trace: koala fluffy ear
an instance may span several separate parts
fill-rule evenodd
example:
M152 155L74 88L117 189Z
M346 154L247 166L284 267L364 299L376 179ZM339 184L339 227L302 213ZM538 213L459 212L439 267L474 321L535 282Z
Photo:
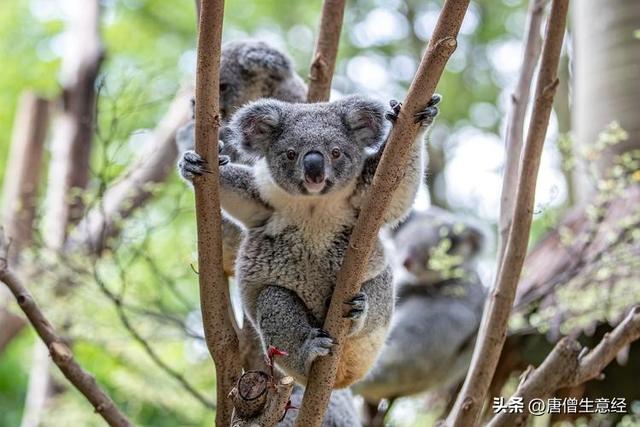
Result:
M385 112L385 108L382 103L360 96L351 96L338 101L341 106L343 121L352 134L359 145L365 148L371 148L379 146L382 142L385 133L386 123L384 116Z
M282 109L279 101L272 100L261 100L249 104L236 112L233 117L232 121L229 125L238 141L242 150L250 154L261 156L265 155L266 151L270 144L277 135L281 124L282 114Z
M253 42L245 44L239 53L238 61L240 66L249 73L258 74L266 72L274 78L283 78L291 74L293 68L290 59L281 52L262 42Z

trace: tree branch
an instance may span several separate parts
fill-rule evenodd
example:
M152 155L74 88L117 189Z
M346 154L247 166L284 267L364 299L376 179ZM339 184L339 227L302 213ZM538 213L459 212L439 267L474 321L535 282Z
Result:
M201 5L197 54L195 124L196 152L206 160L212 173L208 173L194 179L198 244L198 260L201 306L206 343L215 363L216 371L217 397L227 396L241 374L241 360L239 356L239 345L230 314L230 301L229 292L222 265L221 224L221 212L219 202L218 131L220 124L218 87L224 4L224 0L202 0ZM229 426L233 409L228 400L221 398L217 401L216 426Z
M92 135L94 131L95 92L95 83L104 54L100 33L100 0L76 0L68 9L69 15L67 25L60 79L62 83L61 110L56 118L51 146L51 158L47 192L46 241L49 246L55 249L61 248L65 241L69 225L77 222L82 215L83 205L81 193L88 185Z
M469 0L446 0L432 37L408 93L397 121L392 130L374 178L369 198L361 210L359 217L352 234L337 281L325 322L324 327L338 342L333 354L318 359L312 366L302 406L297 418L296 426L312 427L321 425L323 417L333 386L339 359L348 324L342 316L342 303L356 294L362 282L367 262L383 221L383 216L389 205L392 196L402 177L411 147L416 137L419 127L414 121L413 116L425 106L433 94L438 81L450 56L456 48L456 38L469 3Z
M185 87L178 92L166 113L152 132L150 142L133 165L124 172L117 182L107 189L98 204L85 215L73 232L67 244L67 249L82 248L96 255L106 247L106 238L113 237L118 231L118 223L144 204L153 194L152 189L153 185L164 181L174 167L178 152L175 142L176 131L189 120L191 112L189 107L192 91L191 87Z
M229 395L234 405L234 412L231 427L250 427L254 426L267 427L273 427L284 418L287 410L294 384L293 378L288 376L281 377L277 382L266 373L259 371L249 371L242 375Z
M606 334L600 342L594 349L587 353L575 339L566 337L559 341L551 352L537 369L530 372L521 382L513 396L522 398L524 403L524 413L511 413L503 412L496 415L489 423L489 427L514 426L523 426L528 416L528 403L534 398L544 398L550 396L560 388L574 387L600 376L603 369L614 359L621 349L640 338L640 306L635 306L624 320L612 331Z
M511 107L505 139L505 167L502 185L499 224L499 246L497 252L497 259L502 259L513 217L516 190L523 139L524 124L529 101L531 84L536 66L541 52L542 42L540 31L544 16L544 10L548 0L530 0L522 66L516 88L511 96Z
M535 104L521 162L512 225L508 235L503 260L498 260L498 270L492 293L485 308L481 325L470 367L462 389L451 412L447 418L446 425L454 427L476 425L506 337L508 320L527 249L532 217L537 175L555 91L558 82L556 76L561 48L563 41L568 4L568 0L553 0L547 27L540 68L536 88Z
M128 427L132 425L120 411L111 399L100 387L96 382L94 377L85 371L76 361L71 350L57 334L36 303L32 296L13 272L8 269L8 243L5 238L4 231L0 228L0 279L9 289L15 297L17 302L40 337L48 348L54 362L60 369L65 376L90 402L94 406L95 410L110 426L119 427Z
M332 80L334 72L342 26L346 0L324 0L321 17L318 37L312 62L310 68L308 93L307 98L309 102L321 102L329 100Z

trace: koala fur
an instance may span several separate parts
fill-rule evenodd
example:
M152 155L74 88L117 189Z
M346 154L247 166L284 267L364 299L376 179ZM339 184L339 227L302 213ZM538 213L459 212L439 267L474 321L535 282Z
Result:
M290 356L279 359L279 367L304 385L309 369L315 358L329 354L336 342L321 328L349 240L351 232L368 191L384 145L387 130L384 105L360 96L352 96L334 102L311 104L291 104L273 100L261 100L245 106L235 114L229 126L233 133L234 143L242 150L258 158L253 166L227 162L220 167L220 195L222 208L247 229L236 262L236 274L247 315L259 333L265 346L272 345L288 352ZM346 387L364 376L372 364L386 336L393 308L393 289L391 269L386 260L382 245L379 240L367 264L367 271L359 294L344 304L351 326L343 351L334 388ZM420 134L412 146L411 158L385 217L386 224L393 225L403 219L413 202L424 171L424 133L437 114L438 95L417 118L422 125ZM203 161L195 152L186 152L179 165L184 179L191 179L207 168Z
M358 412L356 409L352 393L348 388L343 390L337 390L333 391L330 397L329 404L322 423L322 427L361 427L362 425ZM291 397L291 402L293 406L300 408L302 403L304 388L295 384ZM298 410L289 410L283 420L276 425L279 427L293 427L298 414Z
M370 402L401 397L448 387L457 384L465 375L473 350L473 345L482 314L486 292L475 271L475 257L482 251L483 237L478 230L463 222L450 213L434 208L425 213L414 213L396 232L393 239L393 246L395 250L394 270L397 286L398 300L388 340L373 368L363 381L354 385L353 390Z

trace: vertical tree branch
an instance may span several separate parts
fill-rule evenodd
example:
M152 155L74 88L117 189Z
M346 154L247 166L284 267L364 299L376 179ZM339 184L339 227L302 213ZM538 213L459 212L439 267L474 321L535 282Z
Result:
M49 183L47 194L48 215L45 219L45 238L48 245L57 249L63 245L69 224L74 224L81 216L83 207L81 192L87 187L89 180L89 165L91 150L91 142L94 129L95 94L95 82L104 54L100 34L100 9L99 0L76 0L68 8L70 15L67 25L60 80L63 88L61 98L61 110L56 119L51 147L51 160L49 172Z
M231 423L232 407L228 399L224 399L234 386L241 372L241 363L239 355L239 343L230 316L230 299L222 264L221 225L221 214L219 202L218 129L220 125L219 106L219 71L224 5L224 0L202 0L201 6L197 52L195 123L196 152L208 162L211 173L204 174L194 180L198 241L198 259L201 306L206 343L216 366L217 400L216 426L226 426Z
M323 5L318 36L313 59L310 68L308 93L307 98L309 102L321 102L329 100L332 80L336 61L343 19L346 0L324 0Z
M534 398L546 398L561 388L574 387L598 377L606 366L614 359L621 349L640 338L640 307L636 306L630 312L626 318L612 331L606 334L598 345L592 350L588 352L575 339L566 337L559 341L540 366L529 373L521 382L513 396L522 398L524 403L524 413L513 413L503 412L496 415L488 425L492 427L508 427L524 425L529 414L528 409L528 403Z
M508 234L512 223L518 174L523 141L524 124L530 96L530 91L535 69L539 59L542 43L540 32L544 16L544 10L548 0L530 0L523 58L520 74L515 90L511 97L511 106L505 139L505 165L501 195L499 223L499 241L497 253L497 259L502 260Z
M65 376L90 402L94 406L95 410L110 426L119 427L128 427L132 425L120 411L111 399L100 387L92 376L88 373L77 363L71 350L57 334L36 303L34 299L15 274L9 270L8 261L8 244L4 236L4 232L0 227L0 279L11 291L19 305L42 340L47 347L54 362L60 369Z
M506 336L508 320L527 249L532 217L537 175L552 106L554 93L558 83L556 75L565 29L568 0L553 0L545 37L540 69L537 81L534 107L520 167L512 226L509 231L503 261L498 260L498 269L492 293L485 308L481 325L470 367L462 389L451 412L447 418L446 425L464 427L476 424L495 370Z
M342 301L346 301L357 293L362 282L367 262L383 221L384 214L388 207L392 196L402 177L411 147L415 140L419 127L414 121L414 115L425 106L433 94L448 59L455 49L457 44L456 39L470 0L447 0L444 4L441 14L433 34L408 93L399 116L391 132L379 165L376 171L369 197L362 209L351 236L350 241L337 281L325 322L324 327L338 342L333 354L316 360L312 366L305 392L303 403L297 418L296 427L320 427L333 386L341 350L341 345L344 341L348 322L342 316Z
M6 227L8 235L12 243L12 252L14 256L11 262L15 264L19 261L20 251L31 243L33 223L36 214L38 189L39 185L42 159L48 124L48 101L29 92L25 92L21 97L13 128L13 132L3 190L3 205L2 220ZM7 310L5 304L8 296L0 290L0 322L3 326L0 330L0 353L11 340L21 331L25 324L23 319Z

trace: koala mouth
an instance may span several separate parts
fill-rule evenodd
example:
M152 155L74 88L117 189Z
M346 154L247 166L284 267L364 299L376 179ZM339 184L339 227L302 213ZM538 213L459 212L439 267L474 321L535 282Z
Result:
M304 186L306 190L310 193L315 194L322 192L324 189L326 184L326 180L323 180L319 182L315 182L311 180L305 179Z

